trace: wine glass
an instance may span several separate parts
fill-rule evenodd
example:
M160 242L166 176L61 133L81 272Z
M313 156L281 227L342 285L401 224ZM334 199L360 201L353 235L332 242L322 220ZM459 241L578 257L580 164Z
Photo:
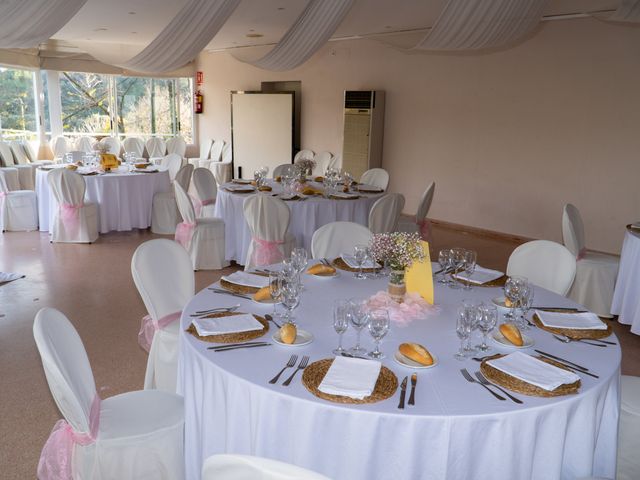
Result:
M291 255L291 260L293 267L296 269L299 279L304 271L308 263L308 254L305 248L294 248ZM304 287L300 286L304 289Z
M514 322L516 319L516 309L520 302L526 286L528 282L525 277L515 276L510 276L506 282L504 288L505 297L509 299L511 303L511 312L504 316L511 318Z
M376 310L370 313L369 318L368 327L369 331L375 342L375 347L374 351L368 353L369 358L380 359L386 357L379 349L379 344L382 338L388 333L390 326L390 322L388 310L380 309L381 310Z
M483 335L483 339L481 345L476 346L478 349L484 352L490 349L486 342L487 340L487 336L495 327L497 323L498 315L497 307L492 305L483 305L480 310L480 317L478 327Z
M457 279L457 275L464 266L465 258L464 249L458 248L451 249L450 259L451 265L453 268L450 275L450 280L449 287L453 289L457 289L461 288L461 284Z
M348 329L349 322L348 310L350 306L348 300L337 300L334 302L333 321L333 326L336 332L339 336L339 344L337 348L332 351L336 355L340 355L346 351L342 346L343 333Z
M472 250L464 250L464 271L467 275L468 280L475 271L477 256L476 252ZM471 282L467 280L464 285L464 290L472 290L472 286Z
M451 266L451 249L441 249L438 254L438 262L442 271L441 272L441 277L438 283L445 284L450 283L446 276L448 270Z
M279 272L273 272L273 271L269 273L269 292L273 301L273 312L272 317L277 318L278 316L276 307L279 296L280 298L282 287L282 274Z
M461 342L459 349L453 356L458 360L466 360L468 350L466 344L471 334L472 322L467 308L463 306L458 309L456 323L456 333Z
M355 261L358 266L359 270L354 276L359 279L365 279L367 278L363 271L363 266L367 258L367 254L368 248L366 245L355 245L354 250L354 255Z
M286 323L296 324L293 317L293 310L299 305L300 299L299 290L296 281L284 281L282 287L282 297L281 302L286 310L284 318Z
M528 282L523 291L519 304L522 315L518 324L519 327L524 330L529 330L529 324L526 317L533 303L534 297L534 285Z
M357 356L361 356L366 353L366 350L360 346L360 335L362 330L367 324L369 320L369 312L367 307L366 300L353 300L350 302L349 315L349 319L351 324L356 331L357 335L356 345L348 351Z

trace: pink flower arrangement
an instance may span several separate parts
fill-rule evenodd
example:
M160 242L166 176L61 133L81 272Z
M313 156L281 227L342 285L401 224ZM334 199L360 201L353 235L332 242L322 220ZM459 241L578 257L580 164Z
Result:
M392 270L403 270L411 266L414 261L422 261L425 257L420 238L418 233L393 232L387 233L374 234L370 249L372 254L377 261L382 262L387 261Z
M389 293L381 291L368 299L367 306L370 310L386 309L388 311L390 320L399 326L406 326L414 320L428 316L439 311L438 307L427 302L417 293L406 293L402 303L398 303L390 297Z

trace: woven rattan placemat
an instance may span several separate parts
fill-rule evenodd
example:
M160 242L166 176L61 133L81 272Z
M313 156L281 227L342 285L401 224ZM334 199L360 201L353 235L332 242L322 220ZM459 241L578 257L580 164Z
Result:
M263 329L251 331L225 334L217 335L199 336L193 324L190 324L186 331L202 341L213 343L233 343L246 341L262 337L269 331L269 322L263 317L253 314L254 318L263 325ZM224 312L207 315L205 318L216 318L233 316L242 314L235 312Z

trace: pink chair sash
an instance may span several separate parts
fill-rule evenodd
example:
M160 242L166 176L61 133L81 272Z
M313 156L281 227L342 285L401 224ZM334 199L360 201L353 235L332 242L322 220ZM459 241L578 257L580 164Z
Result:
M278 246L285 243L282 241L269 241L253 237L254 244L255 242L252 258L253 265L259 266L268 265L281 262L284 258L284 256Z
M72 461L74 444L85 446L95 443L99 428L100 408L101 400L97 393L92 403L90 412L89 421L90 431L87 433L80 433L75 431L65 419L59 420L54 426L42 450L37 469L37 477L42 480L72 480Z
M142 317L141 326L138 336L139 345L148 352L150 351L151 345L155 332L164 328L180 318L182 312L178 311L167 315L156 321L149 315Z
M62 203L60 207L61 207L61 218L63 223L65 227L72 235L76 235L78 233L80 226L80 209L84 206L82 203L77 205L67 204Z
M215 199L209 199L201 200L197 197L195 196L191 196L197 218L198 216L199 218L203 207L207 205L210 205L215 203Z
M422 239L430 243L431 241L431 225L428 219L425 216L420 222L416 222L419 228L420 235Z
M587 250L586 247L583 247L578 253L576 260L578 261L584 258L586 254Z
M175 241L179 243L186 249L188 249L191 242L194 231L195 231L196 223L181 222L176 226L175 237Z

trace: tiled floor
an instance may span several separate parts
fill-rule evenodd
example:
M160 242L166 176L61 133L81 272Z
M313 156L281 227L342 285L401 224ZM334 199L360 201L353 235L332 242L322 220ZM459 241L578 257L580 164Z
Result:
M147 231L105 234L94 245L50 244L45 233L7 233L0 236L0 270L24 273L26 278L0 286L0 474L3 479L33 479L40 450L59 414L48 389L32 333L33 318L39 309L46 306L54 307L65 313L76 327L84 342L101 396L106 397L142 387L147 356L136 343L140 319L146 312L133 283L130 271L130 260L135 249L139 244L156 236ZM473 248L478 251L479 261L483 266L504 269L509 255L518 241L477 234L465 233L453 228L435 226L433 236L432 256L442 246L457 246ZM640 337L629 333L629 328L612 322L623 349L622 373L640 375ZM220 277L222 272L196 272L196 289L200 290Z

